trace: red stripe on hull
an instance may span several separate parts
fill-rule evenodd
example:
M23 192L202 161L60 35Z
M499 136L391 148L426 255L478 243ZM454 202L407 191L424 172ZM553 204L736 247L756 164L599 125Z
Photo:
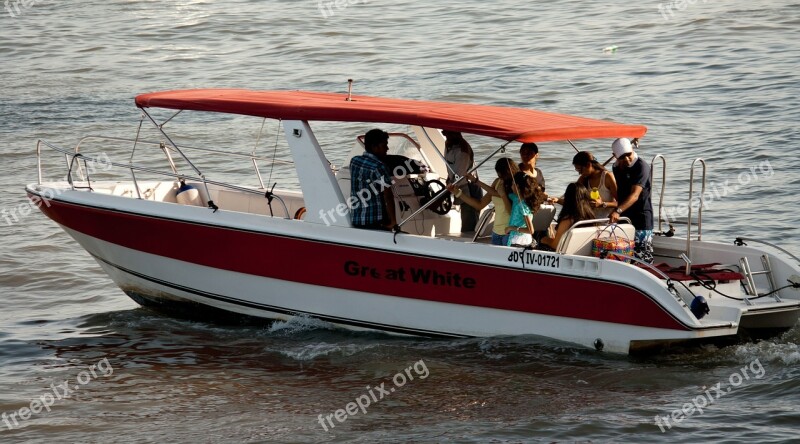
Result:
M45 214L57 223L89 236L135 250L215 268L288 281L386 295L449 303L658 328L688 330L651 299L636 289L619 284L494 266L455 262L451 260L411 255L218 227L138 215L53 201L40 207ZM427 284L422 278L427 274Z

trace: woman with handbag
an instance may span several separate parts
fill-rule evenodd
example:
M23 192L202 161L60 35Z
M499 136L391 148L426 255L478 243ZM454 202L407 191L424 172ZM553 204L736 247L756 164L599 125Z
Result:
M546 251L555 251L561 238L571 226L580 221L594 219L595 215L594 211L591 205L591 194L588 188L576 182L577 183L570 183L565 191L563 205L556 222L556 227L553 234L543 238L535 249Z

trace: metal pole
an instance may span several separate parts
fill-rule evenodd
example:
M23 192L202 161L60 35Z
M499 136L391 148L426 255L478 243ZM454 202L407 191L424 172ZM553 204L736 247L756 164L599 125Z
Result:
M37 142L36 150L37 152L37 168L38 184L41 185L42 183L42 177L41 156L41 140L40 138Z
M261 126L250 157L254 167L261 189L265 189L264 183L258 167L255 154L262 135L264 126L265 126L266 118L263 118Z
M184 159L198 175L198 176L203 177L203 175L201 172L182 151L172 139L167 135L163 129L144 108L141 108L142 111L158 130L167 140Z
M166 156L171 168L174 173L178 174L178 172L174 162L169 151L164 143L160 143L160 148L162 149Z
M574 148L576 152L580 152L580 150L570 141L572 140L567 139L567 142Z
M137 147L139 140L140 133L145 115L144 110L138 125L136 134L130 156L129 157L129 164L130 170L132 177L133 183L137 194L137 198L141 200L142 198L141 193L135 173L133 166L133 160L135 155L135 151ZM164 144L160 141L159 146L161 146Z
M478 164L472 168L463 176L455 181L452 185L456 184L468 174L469 174L476 170L480 167L495 155L499 152L505 150L505 147L512 141L509 141L502 145L485 159ZM430 201L425 204L415 211L409 216L404 220L397 225L402 226L407 222L426 209L439 199L434 196ZM445 190L440 191L437 195L442 194L449 191Z
M701 202L698 214L698 241L701 240L701 230L702 208L704 205L705 179L706 173L706 166L704 160L701 158L697 158L692 162L690 176L689 203L688 207L687 228L687 240L686 253L688 258L692 261L691 248L691 240L692 205L691 201L693 196L693 180L696 162L701 162L703 169L702 183ZM685 271L686 275L691 274L691 262L687 262Z
M454 177L458 177L455 172L450 166L446 159L439 149L437 145L431 139L427 132L427 128L423 126L423 132L428 140L428 141L434 148L440 159L444 162L445 166L450 173L453 173Z
M662 217L663 201L665 189L666 179L666 161L665 157L660 154L656 154L651 161L650 170L650 177L652 182L653 177L654 167L656 160L660 158L662 161L662 182L660 190L659 207L658 216L659 220L658 225L658 231L662 233Z
M162 128L170 121L180 114L183 110L181 110L183 109L179 110L170 117L158 126L161 128Z

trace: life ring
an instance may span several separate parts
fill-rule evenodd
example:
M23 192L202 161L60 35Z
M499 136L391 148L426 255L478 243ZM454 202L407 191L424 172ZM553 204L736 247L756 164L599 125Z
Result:
M305 207L301 207L296 211L294 215L294 219L299 220L303 220L306 212L306 208Z

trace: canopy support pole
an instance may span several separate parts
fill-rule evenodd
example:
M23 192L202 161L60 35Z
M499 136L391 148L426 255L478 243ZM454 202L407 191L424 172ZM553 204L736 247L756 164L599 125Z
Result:
M424 133L430 144L434 149L439 157L443 162L448 171L453 174L457 182L460 178L455 172L447 161L445 157L434 142L430 137L427 132L425 127L422 127Z
M453 186L457 184L468 175L472 173L482 166L499 152L504 152L507 145L514 140L509 140L497 149L482 161L469 170L464 176L459 177L453 182ZM400 227L420 213L432 205L439 199L436 197L444 193L450 193L446 188L439 192L427 202L405 219L397 224L396 228Z
M212 199L205 176L183 152L177 145L166 133L163 129L149 113L144 108L140 108L144 114L158 130L191 167L203 181L203 185L209 200L207 203L209 208L213 209L215 213L219 209ZM180 113L176 113L166 121L163 123L166 123Z

